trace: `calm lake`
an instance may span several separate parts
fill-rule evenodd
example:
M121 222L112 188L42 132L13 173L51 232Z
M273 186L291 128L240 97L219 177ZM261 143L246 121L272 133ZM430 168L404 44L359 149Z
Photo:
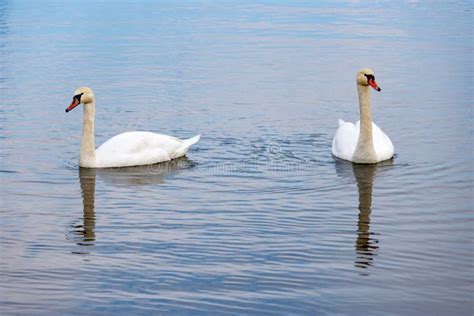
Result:
M371 1L184 1L0 0L0 214L0 310L2 315L307 315L472 315L474 298L473 133L473 6L471 1ZM124 131L145 130L187 138L202 132L201 141L192 147L185 158L152 166L100 170L80 169L78 163L82 126L82 107L65 114L76 87L91 86L96 96L96 145ZM393 141L396 155L393 161L371 166L358 166L332 158L331 144L339 119L358 121L359 113L355 76L359 68L372 67L382 91L371 93L373 119Z

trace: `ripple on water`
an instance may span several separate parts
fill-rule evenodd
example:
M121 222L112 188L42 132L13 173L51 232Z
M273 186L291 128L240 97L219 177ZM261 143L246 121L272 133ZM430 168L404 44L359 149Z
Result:
M0 75L2 102L0 111L1 207L0 305L4 314L72 314L76 313L148 315L152 314L297 315L371 314L472 315L472 152L472 100L470 82L470 16L465 3L429 5L421 2L327 3L220 4L148 2L145 11L142 4L95 2L68 2L67 8L48 2L0 1L0 53L5 61ZM63 113L75 87L86 84L93 87L97 98L96 144L127 130L149 130L186 138L200 131L201 141L192 147L187 158L153 166L99 170L84 169L77 167L82 125L81 112ZM396 149L395 160L373 166L356 166L331 157L331 144L338 118L356 122L358 113L354 74L363 65L375 69L384 92L372 95L374 120L391 137ZM373 30L367 31L368 20Z

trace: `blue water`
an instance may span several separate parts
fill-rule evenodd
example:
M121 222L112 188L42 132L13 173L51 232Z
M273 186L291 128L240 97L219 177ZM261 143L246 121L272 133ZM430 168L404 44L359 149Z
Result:
M472 315L474 286L473 153L472 2L380 1L369 3L354 1L52 1L0 0L0 211L0 309L2 315L114 315ZM184 158L167 164L123 169L89 170L77 167L82 125L82 109L64 113L75 89L87 84L96 94L96 141L99 145L115 134L131 130L147 130L186 138L202 132L202 138ZM397 152L393 161L373 166L355 166L332 158L330 149L338 118L353 122L359 118L354 74L362 67L372 67L383 92L372 94L373 120L390 136Z

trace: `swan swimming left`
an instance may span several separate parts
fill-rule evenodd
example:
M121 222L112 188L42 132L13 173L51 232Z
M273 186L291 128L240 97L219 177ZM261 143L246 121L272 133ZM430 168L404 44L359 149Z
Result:
M81 87L75 91L71 104L66 108L66 112L70 111L80 104L83 104L83 131L80 151L79 166L89 168L100 168L123 167L144 165L148 165L171 160L185 155L187 151L191 146L199 141L201 134L197 135L189 139L182 140L171 136L149 132L136 131L123 133L115 136L109 139L98 148L95 148L94 131L95 101L93 90L87 87Z

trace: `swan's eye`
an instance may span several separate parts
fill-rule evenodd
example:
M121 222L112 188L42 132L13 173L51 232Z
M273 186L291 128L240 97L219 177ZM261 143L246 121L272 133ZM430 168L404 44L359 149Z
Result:
M372 81L370 80L375 80L375 79L374 75L368 74L364 74L366 77L368 82Z
M81 93L81 94L76 95L72 98L75 99L78 101L79 104L81 101L81 96L85 93Z

